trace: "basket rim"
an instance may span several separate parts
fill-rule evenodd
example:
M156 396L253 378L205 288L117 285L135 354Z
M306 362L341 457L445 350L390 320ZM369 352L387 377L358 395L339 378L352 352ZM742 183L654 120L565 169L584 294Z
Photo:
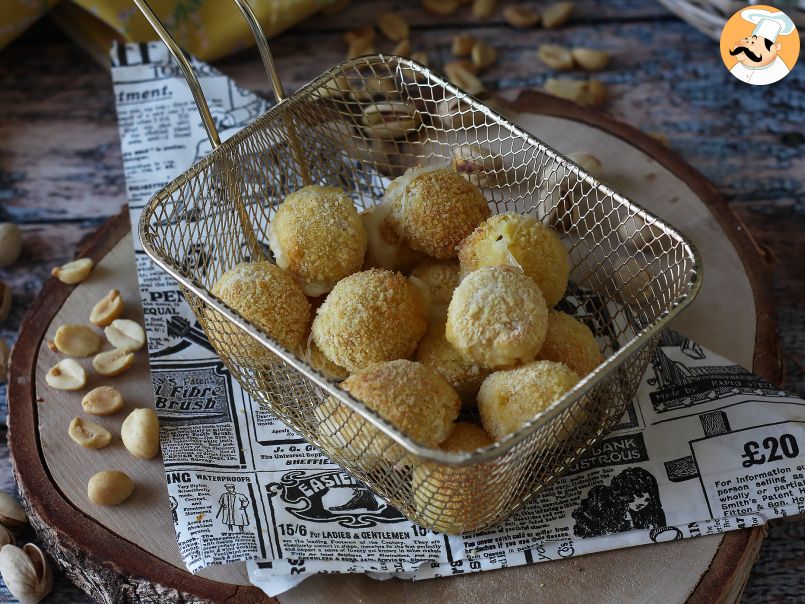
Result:
M159 267L212 308L318 386L357 413L411 454L426 460L450 466L465 466L493 461L515 447L544 425L581 399L630 358L634 352L654 336L693 301L701 288L703 276L702 258L697 248L686 235L651 212L596 179L571 160L449 82L429 68L410 59L377 53L346 60L326 71L269 109L155 193L142 209L138 225L138 233L143 250ZM159 205L180 187L246 138L290 103L306 96L349 68L380 63L408 67L423 73L435 84L442 87L529 145L538 149L552 159L570 166L572 171L633 211L642 212L651 219L651 224L683 242L694 261L685 292L672 301L671 306L639 331L594 370L585 376L570 390L539 414L521 426L519 430L484 448L466 452L449 452L425 446L413 440L334 382L326 377L226 304L206 288L183 276L171 262L158 253L152 244L150 219Z

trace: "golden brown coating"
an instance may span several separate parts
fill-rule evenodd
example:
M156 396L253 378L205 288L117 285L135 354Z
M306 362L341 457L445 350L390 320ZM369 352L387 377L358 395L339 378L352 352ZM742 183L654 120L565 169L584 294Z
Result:
M330 361L321 351L318 347L310 334L307 339L301 344L298 352L298 356L305 360L312 368L318 371L331 380L338 382L342 381L349 376L349 372L344 368Z
M424 255L420 252L414 251L397 233L392 227L388 217L391 208L390 204L380 204L367 209L360 214L367 236L368 245L363 268L384 268L390 270L398 270L406 272L423 259Z
M466 360L490 369L506 368L533 360L542 346L547 329L547 308L541 291L534 281L515 268L501 265L481 268L467 275L455 291L448 308L447 325L445 334L448 341L456 347Z
M564 295L567 285L570 269L569 257L558 235L535 218L517 213L509 212L492 216L471 233L459 246L458 255L463 276L483 266L502 265L517 266L538 284L545 298L548 307L553 307Z
M464 421L459 421L454 424L453 430L445 441L440 444L439 448L445 451L454 452L463 452L472 451L489 446L494 442L486 432L483 427L473 423Z
M348 461L360 463L363 468L368 469L380 460L379 453L380 447L369 449L379 434L378 430L359 415L332 397L325 401L314 410L314 414L318 436L325 449L325 453L334 455L339 454Z
M426 329L426 310L420 293L402 274L380 269L372 269L353 274L338 282L318 311L313 323L312 332L315 343L330 361L353 373L372 363L410 357Z
M412 487L415 505L427 524L433 526L437 531L452 534L475 529L494 508L489 486L490 464L451 467L426 462L414 467L412 474ZM442 450L455 453L468 452L491 445L493 441L480 426L466 422L456 422L452 434L439 446Z
M385 203L391 203L390 223L394 229L414 249L435 258L444 260L457 257L456 246L490 215L488 203L483 194L477 187L450 169L427 167L411 169L390 184L384 197Z
M456 393L441 375L419 363L403 359L374 364L352 375L342 383L342 387L356 398L378 413L414 441L428 447L436 447L449 436L460 409L460 402Z
M537 356L537 360L549 360L563 363L582 377L594 370L604 359L591 330L583 323L564 312L549 309L547 334L541 350Z
M481 384L489 372L476 364L465 360L461 354L445 337L445 324L444 319L440 321L431 321L424 337L420 343L413 359L441 374L454 388L462 400L465 406L474 406L476 396Z
M551 361L538 361L513 369L495 372L483 382L478 395L478 406L482 423L488 434L498 442L508 435L517 432L521 427L545 410L579 382L579 375L564 364Z
M212 287L211 292L252 323L267 333L285 348L295 351L303 339L310 323L310 305L300 286L290 274L271 262L240 263L222 275ZM245 362L251 361L270 362L275 359L274 355L215 311L208 310L205 316L205 332L221 354L227 354Z
M419 278L428 286L431 296L431 303L437 305L448 305L454 291L458 285L460 280L460 268L458 262L454 261L447 261L425 260L416 266L410 275Z
M440 374L422 365L405 359L373 364L352 374L340 386L417 443L432 448L436 447L449 436L460 409L460 401L456 393ZM402 448L360 416L331 398L320 415L319 420L330 414L333 420L325 422L320 429L324 441L341 444L353 456L366 455L367 459L382 457L391 462L398 462L404 454Z
M361 269L367 245L367 235L362 222L352 201L340 188L310 185L288 195L278 209L269 226L269 245L279 266L291 272L301 284L306 295L317 296L330 291L338 280Z

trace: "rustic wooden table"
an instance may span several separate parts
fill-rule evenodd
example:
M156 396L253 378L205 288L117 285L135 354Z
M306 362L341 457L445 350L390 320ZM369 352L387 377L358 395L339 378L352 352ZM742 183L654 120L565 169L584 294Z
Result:
M287 89L292 90L344 57L343 31L392 9L401 13L412 23L412 48L429 52L433 66L449 60L450 39L456 32L470 30L500 50L499 62L482 76L489 89L504 91L540 87L550 72L535 59L536 45L547 42L601 47L613 53L612 66L599 77L609 85L612 98L606 110L618 119L668 138L669 145L717 186L758 243L771 268L786 370L784 387L805 397L805 276L801 267L805 252L805 70L803 64L778 85L755 89L736 82L724 69L715 44L650 0L578 1L575 19L562 30L511 30L499 16L479 23L465 9L448 18L425 15L414 2L384 0L356 3L342 15L315 19L276 39L271 46ZM21 261L9 269L0 269L0 278L13 286L15 302L11 316L0 327L0 336L11 345L23 315L51 267L71 257L76 244L125 203L126 197L109 75L46 20L37 25L0 54L0 221L16 221L24 231L25 247ZM745 593L746 602L805 600L805 519L773 523ZM242 85L270 96L269 87L254 50L215 63ZM82 602L88 598L58 576L51 601ZM0 459L0 489L13 490L11 471L5 459ZM0 384L0 405L5 403L5 386ZM0 601L12 600L2 586ZM0 444L0 457L8 457L7 447Z

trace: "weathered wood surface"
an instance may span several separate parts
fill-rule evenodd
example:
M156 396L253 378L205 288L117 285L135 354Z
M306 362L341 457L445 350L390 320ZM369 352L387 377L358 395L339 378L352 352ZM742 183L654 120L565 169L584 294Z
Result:
M51 558L73 583L101 602L137 602L187 604L205 601L254 602L262 592L249 586L245 565L214 566L203 570L196 578L187 573L178 554L165 488L162 459L138 460L129 455L116 438L111 445L86 457L86 452L71 444L64 429L76 412L81 394L54 390L42 385L43 374L54 361L45 340L52 332L54 325L86 321L87 309L109 289L118 288L126 304L124 316L142 323L142 308L140 304L128 209L124 207L119 214L104 223L81 247L80 256L94 259L95 267L90 278L76 289L49 278L24 319L12 358L13 379L9 385L8 445L12 453L12 469L30 521ZM94 472L111 467L125 471L138 486L120 516L120 509L93 505L86 496L86 481ZM144 352L135 356L134 367L114 381L128 406L153 406L153 393ZM102 419L113 434L119 433L120 416Z
M577 1L577 17L561 31L517 31L505 26L499 17L478 23L465 8L449 18L426 15L410 2L359 2L340 15L317 18L276 39L271 46L288 90L292 90L344 57L343 32L389 10L400 10L413 25L412 47L428 52L435 67L449 59L450 37L458 31L470 30L499 49L499 63L482 76L489 89L505 90L540 86L551 73L534 58L537 45L548 42L601 47L613 53L612 66L599 77L609 85L612 98L606 110L618 119L647 131L665 134L671 147L714 182L760 245L771 264L786 371L785 387L805 396L805 281L801 265L805 252L805 148L805 71L802 64L779 85L757 89L741 85L724 70L716 44L675 18L651 0ZM0 220L19 222L26 236L23 260L11 269L0 269L0 278L13 284L15 310L0 327L0 336L11 344L22 316L52 266L70 257L77 242L126 202L115 114L108 75L47 23L41 23L0 54ZM747 589L746 601L805 598L805 578L799 570L805 565L805 521L774 523ZM242 85L271 95L254 50L216 63ZM81 602L83 595L58 582L59 601ZM10 470L0 459L0 488L11 488ZM389 50L391 45L380 41L377 50ZM5 387L0 384L0 399L5 400ZM0 458L8 457L3 446Z

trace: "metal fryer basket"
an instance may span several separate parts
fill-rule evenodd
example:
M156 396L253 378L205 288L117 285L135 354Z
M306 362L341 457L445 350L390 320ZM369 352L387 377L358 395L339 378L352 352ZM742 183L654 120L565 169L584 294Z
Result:
M620 420L638 387L661 328L693 299L700 285L698 253L682 234L598 181L576 165L423 66L401 57L374 55L346 61L300 89L221 145L205 118L215 150L152 197L141 218L139 233L146 253L176 279L203 328L229 370L253 398L414 522L435 530L452 533L475 531L497 523L573 467L589 448ZM450 161L457 147L470 156L475 152L465 144L484 145L503 160L475 175L494 213L513 211L535 215L561 231L572 261L571 286L563 307L585 320L595 333L607 360L543 413L505 440L471 453L451 453L421 447L314 369L295 351L286 350L209 291L220 275L241 261L270 260L266 228L285 195L308 183L339 186L349 193L360 210L377 204L390 180L411 166ZM362 117L368 104L401 102L416 111L416 125L401 136L398 122L385 120L370 128ZM199 103L200 89L185 58L174 52ZM277 76L253 14L250 20L272 76ZM170 38L151 12L152 23L171 49ZM149 10L144 0L134 0L143 11ZM250 11L236 0L249 20ZM202 118L206 107L201 94Z

